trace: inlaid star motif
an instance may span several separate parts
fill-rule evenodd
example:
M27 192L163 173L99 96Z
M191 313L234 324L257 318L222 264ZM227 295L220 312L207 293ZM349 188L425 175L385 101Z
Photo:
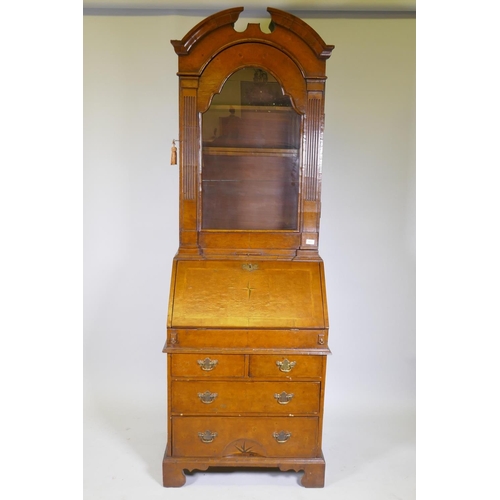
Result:
M248 281L247 287L243 288L243 290L247 290L248 292L248 297L250 300L251 294L251 292L256 289L251 287L250 288L250 284Z

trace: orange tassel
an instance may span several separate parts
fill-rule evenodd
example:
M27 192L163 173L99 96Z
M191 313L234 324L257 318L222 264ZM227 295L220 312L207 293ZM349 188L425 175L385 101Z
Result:
M171 154L171 165L177 165L177 148L175 145L175 140L172 141Z

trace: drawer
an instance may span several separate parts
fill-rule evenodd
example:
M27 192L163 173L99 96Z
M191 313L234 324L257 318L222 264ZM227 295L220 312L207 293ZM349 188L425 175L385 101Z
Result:
M170 360L171 366L170 368L172 377L210 378L227 377L243 377L245 374L245 362L244 355L218 355L218 354L207 356L203 354L172 354Z
M318 453L317 441L318 437L318 418L313 417L186 417L172 417L172 439L174 456L211 457L315 457Z
M260 378L320 378L323 374L323 363L326 356L316 355L307 356L301 355L296 356L292 355L287 356L277 355L251 355L249 368L251 377Z
M224 349L228 347L246 349L260 349L265 348L279 349L308 348L326 354L330 352L327 345L328 339L328 330L286 330L267 329L249 330L244 328L234 329L206 329L189 328L185 329L175 329L169 330L169 340L165 347L170 353L173 345L177 348L194 348L202 350L208 346L215 349ZM176 340L172 344L172 335ZM318 342L321 337L322 345Z
M320 382L264 382L180 381L172 381L171 412L188 414L199 413L254 413L258 412L284 414L296 414L311 413L315 414L319 412Z

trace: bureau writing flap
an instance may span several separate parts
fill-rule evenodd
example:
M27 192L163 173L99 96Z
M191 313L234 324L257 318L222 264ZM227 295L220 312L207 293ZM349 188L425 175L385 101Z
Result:
M323 290L323 269L320 262L261 261L255 262L226 261L177 261L175 280L173 282L169 323L174 328L188 327L220 328L325 328L326 306Z

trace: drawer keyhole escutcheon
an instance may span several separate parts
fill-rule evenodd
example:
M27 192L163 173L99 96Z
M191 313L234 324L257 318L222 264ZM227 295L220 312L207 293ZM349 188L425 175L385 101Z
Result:
M214 438L217 437L217 432L212 432L209 430L204 431L206 432L199 432L198 435L202 442L205 443L209 443L213 442Z
M219 393L212 393L208 390L203 393L198 393L198 397L199 397L202 403L209 404L213 402L216 398L218 394Z
M218 363L218 360L212 360L208 357L203 360L198 360L197 362L203 371L210 371L214 369Z
M279 404L284 405L288 404L290 402L294 395L293 393L288 394L284 391L280 394L276 393L275 395L274 393L274 398L276 399Z
M290 372L296 364L296 361L290 361L287 359L282 360L284 361L276 361L276 365L278 366L280 371L286 373Z
M281 444L287 442L291 436L291 432L281 431L279 432L275 432L274 431L273 436L277 442Z
M259 268L258 264L246 263L241 266L244 270L248 271L252 272L250 271L258 270Z

